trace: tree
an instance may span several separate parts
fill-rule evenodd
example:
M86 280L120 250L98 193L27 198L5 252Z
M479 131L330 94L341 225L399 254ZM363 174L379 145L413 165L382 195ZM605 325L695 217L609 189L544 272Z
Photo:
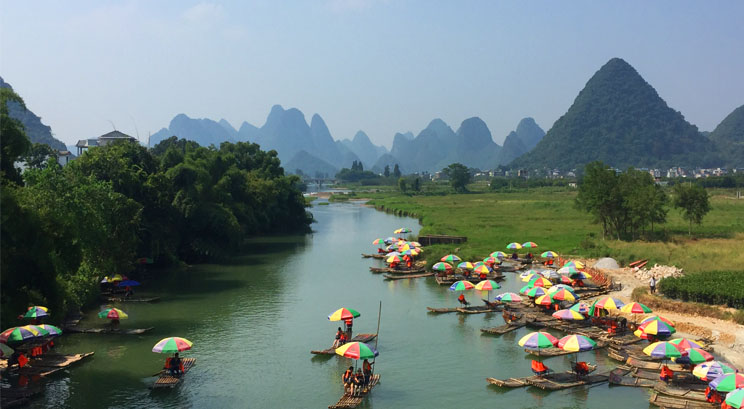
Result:
M417 177L413 180L412 185L412 190L419 192L421 188L421 179L418 177Z
M401 172L399 168L399 165L396 163L394 167L393 174L394 177L396 178L400 178L401 176Z
M691 228L693 223L700 225L704 216L710 211L709 197L707 191L701 186L697 184L678 184L674 186L674 195L673 206L681 210L683 218L689 221L688 235L691 235Z
M390 176L390 170L389 165L387 165L384 167L384 171L383 174L386 178Z
M455 191L460 193L467 192L466 185L471 182L472 176L467 167L459 163L454 163L443 169L443 172L449 177L451 185Z
M407 183L405 179L401 177L398 180L398 185L401 192L406 193L407 191Z
M615 171L601 162L596 161L586 165L584 175L579 185L579 190L575 202L575 206L579 209L588 212L594 216L594 222L602 225L603 238L614 233L619 240L619 230L616 229L619 216L622 212L622 198L619 191L618 186L619 181Z
M25 105L21 97L9 88L0 88L0 170L3 183L8 180L18 184L22 182L20 172L15 168L14 163L31 148L30 140L25 133L24 128L20 121L13 118L9 115L8 103L13 102L17 103L25 110Z
M49 159L53 159L55 164L57 159L56 154L58 153L47 144L34 143L24 157L24 159L28 168L37 169L45 168Z

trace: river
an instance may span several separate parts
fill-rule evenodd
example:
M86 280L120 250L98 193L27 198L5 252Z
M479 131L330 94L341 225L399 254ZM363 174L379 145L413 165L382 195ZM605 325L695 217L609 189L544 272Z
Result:
M429 278L387 282L367 269L380 261L360 258L360 252L373 252L372 239L389 236L398 227L420 228L416 220L385 214L357 204L332 204L311 209L316 219L313 235L273 238L256 242L252 251L229 265L201 265L153 278L137 296L160 295L162 302L149 304L128 303L120 305L131 317L122 321L122 328L156 327L153 331L140 336L88 334L69 334L58 341L57 351L69 353L95 351L94 357L52 377L43 396L32 401L33 408L324 408L336 401L342 393L340 375L351 361L345 358L312 356L308 351L330 346L337 324L327 321L327 315L343 305L356 309L363 315L355 321L354 332L375 332L379 304L383 303L376 370L382 374L381 382L360 408L443 408L484 407L519 408L541 407L560 408L646 408L649 390L603 385L547 393L532 387L505 391L486 384L485 377L528 376L530 359L515 342L530 330L524 328L500 337L481 335L480 328L504 324L500 314L447 314L436 316L426 313L426 306L455 306L456 295ZM165 357L151 352L152 345L166 336L183 336L194 342L194 348L182 355L197 358L197 364L187 375L183 384L172 391L149 389ZM581 358L605 366L614 365L602 351L582 353ZM547 358L546 364L556 370L568 369L572 357ZM516 291L522 285L513 273L507 273L504 291ZM103 325L93 310L80 323L84 326ZM468 298L475 301L479 294L469 293ZM494 243L494 251L503 244Z

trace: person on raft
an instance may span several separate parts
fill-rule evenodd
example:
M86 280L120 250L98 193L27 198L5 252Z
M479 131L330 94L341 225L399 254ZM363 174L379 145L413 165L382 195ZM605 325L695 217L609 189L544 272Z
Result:
M184 370L183 365L178 353L175 353L173 357L166 359L165 369L169 371L171 375L177 377L183 374Z
M531 364L531 368L533 372L536 376L541 377L547 374L550 370L550 369L541 362L536 360L532 360Z
M661 369L660 376L660 380L667 383L671 381L674 375L674 373L667 365L663 365Z
M511 255L511 259L515 260L519 260L517 259L519 258L517 252L515 252Z
M341 341L342 337L345 337L345 335L341 328L342 327L338 327L337 333L336 333L334 342L332 347L335 348L337 348L341 346L342 345Z
M530 253L526 253L528 254L524 257L528 260L532 260L533 259L533 255L530 251Z
M347 336L347 341L351 339L352 337L353 318L350 317L345 319L344 320Z
M464 294L460 294L460 295L458 298L458 302L464 307L470 306L469 305L469 303L465 298Z
M589 372L589 367L587 363L583 361L579 362L577 362L574 367L574 371L578 379L584 376L586 376Z
M364 388L364 376L360 367L356 373L352 375L351 395L357 396L361 393Z
M353 381L354 375L353 366L350 366L344 373L342 376L342 381L344 385L345 390L352 395L353 391Z
M368 385L371 379L372 373L372 366L367 359L364 359L362 366L364 378L364 385Z

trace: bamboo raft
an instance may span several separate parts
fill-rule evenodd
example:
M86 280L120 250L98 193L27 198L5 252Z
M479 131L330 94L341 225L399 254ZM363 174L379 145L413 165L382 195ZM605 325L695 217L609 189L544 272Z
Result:
M173 388L182 382L183 378L188 371L195 365L196 358L182 358L182 362L184 370L182 375L178 377L171 376L168 370L164 369L159 373L158 378L155 382L152 387L153 389L166 388Z
M513 323L491 328L482 328L481 331L483 333L495 335L502 335L506 333L510 332L525 326L527 322L521 321L523 322L519 322Z
M105 296L101 296L101 300L105 302L155 302L159 301L162 297L121 297Z
M34 367L63 368L67 367L88 357L94 355L94 352L87 352L89 353L64 355L65 354L46 354L38 358L33 358L28 364Z
M506 388L515 388L522 387L530 385L531 381L539 377L535 375L527 376L527 377L502 379L492 378L486 378L487 382L490 384ZM569 376L575 378L576 374L572 371L564 371L566 372L552 373L544 376L544 378L552 376ZM589 365L589 374L596 370L596 365Z
M379 383L380 378L380 374L373 374L368 385L362 390L358 396L353 396L350 394L345 392L343 396L339 400L336 404L328 406L329 409L350 408L354 408L358 406L363 400L365 396L369 394L374 387Z
M479 306L461 307L455 310L459 313L472 314L476 314L492 312L500 311L502 309L497 306L489 306L485 305L483 306Z
M567 351L560 348L546 348L539 350L533 350L525 348L524 351L529 354L538 356L543 357L550 357L566 355L573 354L577 352L571 351Z
M628 366L651 371L661 371L661 367L665 364L662 362L644 361L638 360L632 357L630 357L625 361ZM674 372L686 371L681 365L677 364L670 364L672 363L666 365Z
M367 333L361 333L363 334L358 334L352 338L350 342L362 342L366 343L371 341L376 338L377 334ZM335 348L332 347L324 350L315 350L309 351L313 354L320 355L335 355Z
M384 278L388 280L393 280L410 279L426 277L432 276L436 273L432 272L428 272L430 273L412 274L399 275L389 274L384 274Z
M69 333L85 333L108 334L131 335L139 335L151 331L154 327L143 328L137 329L122 329L106 327L100 328L88 328L70 327L66 327L65 331Z
M370 267L369 270L373 273L403 274L420 274L425 272L425 267L415 267L408 269L409 268L399 269L397 268L395 269L387 267L380 268L376 267Z
M367 254L363 253L360 255L364 258L368 258L383 259L388 255L383 253L379 253Z
M630 375L631 371L630 367L618 367L611 371L609 377L609 381L610 385L616 385L636 387L643 387L652 388L656 383L656 381L647 379L639 378Z
M475 276L472 276L468 278L458 274L444 275L437 274L435 277L436 282L440 285L450 285L460 280L466 280L471 281L474 285L481 281L479 277ZM490 273L486 275L486 279L497 281L505 279L504 274L496 273Z
M578 377L572 373L564 373L549 374L543 377L537 377L527 380L528 384L544 390L560 390L584 385L588 385L600 383L608 381L608 374L601 374L587 375L582 377Z
M436 314L447 313L457 312L457 308L439 308L427 307L428 312Z
M665 383L659 380L653 387L655 392L665 395L672 396L689 400L707 402L705 394L706 384L688 385L680 386L676 387Z
M694 401L662 394L656 392L652 394L649 400L650 403L655 406L667 409L716 409L720 408L720 405L707 402Z

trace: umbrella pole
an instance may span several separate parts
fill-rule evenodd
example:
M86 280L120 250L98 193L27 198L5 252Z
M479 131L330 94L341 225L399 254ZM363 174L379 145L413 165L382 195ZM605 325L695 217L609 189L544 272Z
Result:
M381 301L380 299L378 313L378 318L377 335L375 338L375 350L377 350L378 343L379 339L380 323L381 319ZM374 357L373 362L373 366L376 361L376 357ZM373 373L374 371L374 365L373 367Z

